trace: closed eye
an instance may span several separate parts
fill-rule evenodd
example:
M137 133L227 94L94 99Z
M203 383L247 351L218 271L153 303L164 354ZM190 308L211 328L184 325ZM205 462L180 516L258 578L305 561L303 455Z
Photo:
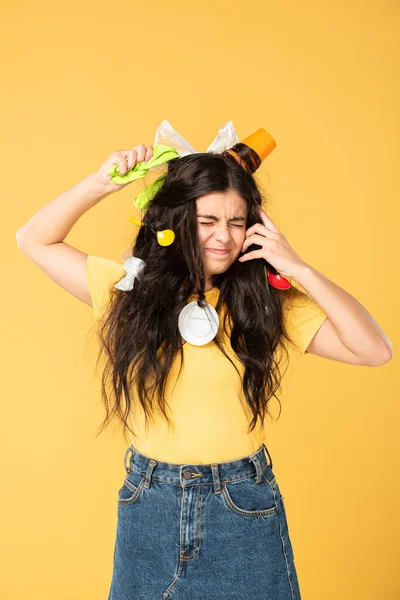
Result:
M200 222L201 225L211 225L215 223L212 222ZM239 225L234 225L232 226L242 228L245 226Z

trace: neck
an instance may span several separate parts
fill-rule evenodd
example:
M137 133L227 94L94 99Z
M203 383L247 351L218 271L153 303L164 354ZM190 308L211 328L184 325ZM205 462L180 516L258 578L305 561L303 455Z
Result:
M207 291L211 290L213 286L212 283L211 279L210 279L205 282L205 291Z

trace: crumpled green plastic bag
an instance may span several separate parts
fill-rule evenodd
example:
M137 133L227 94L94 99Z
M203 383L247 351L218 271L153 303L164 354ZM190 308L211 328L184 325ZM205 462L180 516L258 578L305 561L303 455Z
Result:
M108 174L112 176L112 182L116 184L124 184L135 180L145 176L150 169L165 163L180 156L179 152L173 147L158 144L153 147L153 154L149 161L138 163L123 176L119 176L119 165L114 165L108 170ZM148 186L147 185L134 200L134 205L138 208L145 210L152 199L165 180L166 174L163 174Z

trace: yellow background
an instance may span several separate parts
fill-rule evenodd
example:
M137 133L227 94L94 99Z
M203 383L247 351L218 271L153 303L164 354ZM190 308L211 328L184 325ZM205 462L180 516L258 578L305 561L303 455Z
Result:
M0 600L39 600L106 599L110 583L117 514L116 494L124 477L123 458L126 445L116 424L96 439L96 431L104 416L98 384L92 374L93 360L84 348L91 322L91 308L63 291L17 248L15 233L41 206L97 169L113 151L143 143L152 145L156 126L165 118L199 151L205 151L223 124L232 119L241 140L261 126L269 130L278 145L256 174L272 198L267 212L303 259L360 300L391 339L395 354L398 339L399 179L399 5L393 1L283 2L160 2L21 2L1 6L2 104L1 116L2 212L1 224L3 376L1 431L2 517ZM281 417L269 424L269 447L285 502L303 600L393 600L400 596L399 580L395 570L399 551L398 435L399 391L396 358L380 368L356 367L305 355L285 380ZM137 230L127 219L140 213L132 207L134 184L102 201L80 219L65 240L86 252L118 260Z

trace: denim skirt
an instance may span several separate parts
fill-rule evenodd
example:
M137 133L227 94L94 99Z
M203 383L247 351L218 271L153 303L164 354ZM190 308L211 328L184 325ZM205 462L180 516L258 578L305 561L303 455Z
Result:
M299 586L282 494L272 468L272 461L266 445L262 444L254 454L231 461L212 464L178 464L159 461L138 452L132 445L128 447L124 459L124 481L117 494L117 528L114 552L112 577L108 600L155 600L159 599L192 600L300 600Z

